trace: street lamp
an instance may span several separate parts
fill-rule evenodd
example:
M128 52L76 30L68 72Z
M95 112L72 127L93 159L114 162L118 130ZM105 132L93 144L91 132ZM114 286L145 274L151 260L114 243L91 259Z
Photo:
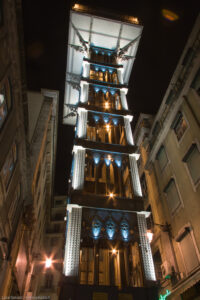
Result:
M52 259L50 258L46 258L45 265L46 268L50 268L52 264Z

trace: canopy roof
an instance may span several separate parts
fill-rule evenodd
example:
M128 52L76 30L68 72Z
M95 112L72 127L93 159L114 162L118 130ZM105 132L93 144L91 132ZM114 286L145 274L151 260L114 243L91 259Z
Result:
M80 81L82 70L83 58L89 45L113 50L119 53L121 48L125 50L124 57L120 63L124 66L123 77L124 84L128 84L129 79L136 54L138 45L142 30L142 25L127 23L120 21L108 19L101 17L79 12L71 11L70 16L67 63L64 108L64 116L63 122L66 124L75 125L76 121L75 114L69 117L70 110L68 105L76 105L79 100L79 96L78 85ZM129 44L128 49L123 48ZM128 59L128 56L133 57Z

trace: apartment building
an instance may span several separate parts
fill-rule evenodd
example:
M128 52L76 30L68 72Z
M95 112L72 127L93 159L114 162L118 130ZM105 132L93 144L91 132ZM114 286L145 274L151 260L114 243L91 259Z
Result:
M139 118L134 134L136 143L139 147L141 156L139 169L142 182L143 192L146 196L145 209L152 211L152 216L149 221L149 229L155 233L151 244L157 277L160 281L161 287L160 293L168 299L200 299L200 238L199 229L200 221L199 217L200 209L200 149L199 145L200 139L200 17L198 17L174 73L160 107L155 117L143 115ZM153 119L153 126L149 125Z

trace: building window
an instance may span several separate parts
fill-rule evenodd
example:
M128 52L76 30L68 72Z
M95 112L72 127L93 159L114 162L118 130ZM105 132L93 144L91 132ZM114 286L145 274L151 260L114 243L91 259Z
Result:
M161 266L162 264L162 259L160 253L160 252L158 249L153 256L154 265L155 269L156 277L157 280L161 280L163 279Z
M9 79L7 79L4 83L3 88L0 84L0 129L2 128L7 116L10 109L11 109L12 99L11 91L11 87Z
M1 176L6 190L8 189L9 183L13 174L17 159L17 148L16 141L12 146L12 147L9 152L4 163L3 167L1 171Z
M171 178L164 190L164 193L166 193L167 199L167 201L168 207L172 216L174 215L176 210L180 207L181 203L181 201L176 185L175 180L172 178Z
M168 159L164 146L161 146L156 156L156 158L158 161L159 166L161 171L163 171L168 162Z
M188 151L183 159L183 160L186 164L193 182L195 185L199 182L200 178L200 167L199 169L200 163L200 153L198 148L196 144L192 144L192 145Z
M200 96L200 68L199 68L192 82L191 87L196 91L199 96Z
M181 252L184 263L186 270L187 274L188 273L192 271L197 267L199 266L199 260L197 254L197 253L194 242L194 237L192 231L192 230L189 226L185 226L181 231L176 239L176 240L178 243L180 251Z
M175 133L178 140L179 142L180 140L184 134L188 126L186 121L181 112L178 112L174 121L172 124L172 128L173 128Z
M148 197L148 191L147 186L145 173L143 173L141 177L141 181L140 179L141 183L142 191L143 195L145 198Z

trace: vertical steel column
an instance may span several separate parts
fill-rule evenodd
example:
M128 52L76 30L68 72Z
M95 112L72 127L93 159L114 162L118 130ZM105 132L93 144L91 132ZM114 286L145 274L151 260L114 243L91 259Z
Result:
M126 139L129 145L134 145L133 136L131 127L130 122L130 117L128 116L124 116L124 122L126 135Z
M74 152L74 169L72 183L72 187L77 190L79 190L83 188L84 182L84 178L85 160L85 150L84 148L79 146L75 146L73 150Z
M78 138L84 138L86 137L87 127L87 123L88 111L86 109L82 108L78 108L78 130L77 128L78 134Z
M155 281L156 279L154 266L152 254L150 244L146 234L147 234L147 227L146 223L145 214L141 212L142 213L137 213L137 217L139 233L140 240L141 250L143 261L143 265L144 269L145 277L146 280Z
M130 154L129 157L131 172L132 180L134 195L137 196L141 197L142 196L142 192L141 187L139 175L137 164L137 162L134 154Z
M65 246L64 267L64 274L67 276L77 277L79 272L79 266L80 244L81 227L82 213L82 207L78 206L79 205L68 204L67 207L68 214L67 219L66 243Z

